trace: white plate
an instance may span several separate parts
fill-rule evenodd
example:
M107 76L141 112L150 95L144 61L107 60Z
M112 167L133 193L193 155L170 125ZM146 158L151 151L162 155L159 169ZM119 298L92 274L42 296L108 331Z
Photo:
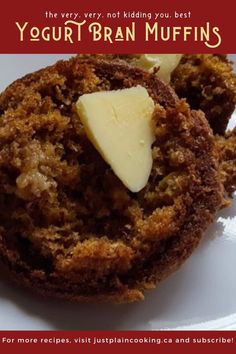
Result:
M157 289L149 292L144 302L135 304L118 306L102 305L67 304L55 301L42 299L14 286L2 277L0 283L0 329L7 330L19 329L30 330L69 329L67 330L98 329L114 330L119 329L138 329L142 330L155 329L236 329L236 200L234 200L233 206L219 213L218 218L210 227L205 235L204 240L196 251L182 267L181 269L159 285ZM70 55L0 55L0 67L1 75L0 90L4 89L9 83L27 73L52 63L61 58L66 58ZM230 125L236 125L236 113ZM236 60L236 54L232 58Z

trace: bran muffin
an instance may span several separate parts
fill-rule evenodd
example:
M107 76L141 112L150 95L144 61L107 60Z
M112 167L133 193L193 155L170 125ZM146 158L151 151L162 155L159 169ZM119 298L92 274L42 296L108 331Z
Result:
M192 54L190 55L184 55L179 64L173 72L171 79L171 84L179 97L186 98L192 109L201 109L205 114L215 134L224 135L229 120L235 108L236 100L236 76L233 70L232 63L228 60L226 55L206 54Z
M180 266L191 254L197 246L204 232L223 202L223 190L218 168L218 154L211 130L203 113L191 110L186 102L178 99L173 90L154 75L129 65L121 60L106 60L102 58L84 58L76 57L66 61L61 61L50 67L28 75L9 86L0 96L0 258L16 281L45 295L76 301L133 302L144 298L144 290L152 288ZM88 139L75 109L76 102L80 95L92 92L122 89L138 85L145 86L156 105L153 117L155 140L152 147L153 165L149 180L144 189L137 193L131 193L114 174Z
M229 131L223 136L216 136L216 143L219 155L220 167L220 171L222 182L228 194L232 196L233 193L236 189L236 127L233 131Z

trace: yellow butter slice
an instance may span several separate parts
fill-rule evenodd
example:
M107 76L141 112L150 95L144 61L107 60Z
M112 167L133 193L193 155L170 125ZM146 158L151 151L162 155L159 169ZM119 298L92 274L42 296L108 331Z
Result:
M167 83L169 83L171 74L175 68L176 68L180 61L182 56L182 54L140 54L139 58L137 60L137 65L149 71L151 71L156 67L160 67L160 68L157 73L157 76L161 79Z
M83 124L88 137L98 151L110 166L116 175L130 191L137 192L144 188L147 183L152 167L152 153L151 146L154 140L154 135L152 127L151 120L154 109L154 103L152 99L145 88L141 86L131 88L113 91L96 92L82 95L78 100L76 105L78 114Z

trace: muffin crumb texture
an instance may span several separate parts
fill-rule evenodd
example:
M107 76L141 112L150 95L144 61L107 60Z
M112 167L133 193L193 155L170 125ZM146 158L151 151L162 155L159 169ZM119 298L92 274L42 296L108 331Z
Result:
M151 74L131 66L119 59L111 60L75 57L67 61L61 61L50 67L28 75L9 86L0 96L0 258L18 283L34 289L45 295L78 301L91 301L130 302L144 299L143 290L151 288L179 267L198 245L203 233L222 204L222 186L218 170L218 155L213 136L203 113L190 110L186 102L178 99L173 90ZM153 122L156 139L152 146L153 166L147 185L138 193L131 193L114 174L90 142L78 117L75 105L80 95L93 92L133 87L139 85L145 86L155 103Z
M236 100L236 76L234 72L232 63L228 60L226 55L206 54L196 54L192 55L184 55L176 69L173 71L171 79L171 84L179 96L186 98L192 109L201 109L205 114L212 128L214 133L223 135L226 129L229 120L235 108Z

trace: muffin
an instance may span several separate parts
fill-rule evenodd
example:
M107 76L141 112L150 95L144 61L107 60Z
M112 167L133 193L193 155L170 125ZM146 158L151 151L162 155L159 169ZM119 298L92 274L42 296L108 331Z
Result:
M219 155L220 167L220 171L222 182L228 194L232 196L236 189L236 127L232 131L228 131L224 136L216 136L216 142Z
M143 300L145 290L153 288L176 269L190 256L201 240L204 232L223 203L223 190L218 161L218 152L210 126L202 112L191 110L185 101L179 99L171 87L159 80L156 76L119 59L109 60L97 57L83 58L78 56L66 61L60 61L52 66L26 76L10 85L0 96L0 258L15 281L44 295L75 301L110 302L119 303ZM102 91L121 90L139 85L146 88L155 105L152 121L155 139L152 145L153 164L148 182L142 190L136 193L131 192L114 173L89 139L76 109L76 102L81 95Z
M228 122L235 108L236 100L236 76L233 70L232 63L228 60L226 55L206 54L196 54L192 55L184 55L176 69L172 72L171 83L179 97L186 98L192 109L201 109L205 114L215 134L223 135L226 130Z

